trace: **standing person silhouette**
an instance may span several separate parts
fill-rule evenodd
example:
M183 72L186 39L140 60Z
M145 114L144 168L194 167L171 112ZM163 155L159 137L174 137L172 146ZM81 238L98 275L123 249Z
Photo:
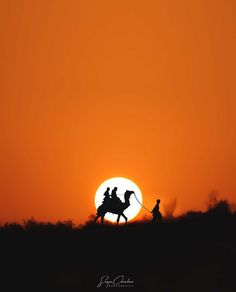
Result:
M162 222L162 216L159 210L160 199L159 198L156 202L156 204L152 211L151 212L153 216L152 223L153 221L153 223L158 221L161 222Z

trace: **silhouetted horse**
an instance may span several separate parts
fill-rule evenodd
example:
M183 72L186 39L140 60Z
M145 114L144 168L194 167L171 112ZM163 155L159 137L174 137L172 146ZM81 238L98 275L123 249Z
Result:
M124 210L128 208L130 205L130 195L134 193L133 191L129 191L127 190L124 195L125 201L126 202L122 202L118 197L116 201L112 200L114 199L108 199L110 200L106 203L104 203L98 207L96 216L94 220L95 223L100 216L101 218L102 225L104 222L104 218L107 212L113 213L118 215L117 220L117 224L119 223L120 217L121 216L123 216L127 224L127 222L128 218L123 214Z

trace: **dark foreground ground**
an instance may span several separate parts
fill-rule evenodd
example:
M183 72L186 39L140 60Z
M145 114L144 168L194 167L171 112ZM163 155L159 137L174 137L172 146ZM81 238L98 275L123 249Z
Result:
M0 228L0 263L1 267L0 280L0 291L104 291L178 291L205 291L209 292L226 291L236 291L236 213L230 213L227 207L224 203L205 213L190 213L180 218L153 225L147 222L129 224L125 226L103 226L89 223L80 228L71 226L70 222L54 224L38 223L32 220L26 222L23 227L15 224L9 224ZM111 281L119 275L124 275L124 280L130 279L135 282L133 288L118 287L106 288L104 283L100 288L97 287L103 275L108 275Z

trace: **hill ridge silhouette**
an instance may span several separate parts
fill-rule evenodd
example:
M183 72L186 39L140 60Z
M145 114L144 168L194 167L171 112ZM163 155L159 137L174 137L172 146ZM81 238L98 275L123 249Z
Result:
M38 222L33 219L25 220L23 224L7 223L0 227L1 277L0 285L11 288L15 285L35 291L56 289L62 291L95 291L101 275L106 274L112 275L123 274L133 279L135 283L133 291L236 291L234 276L236 257L236 212L231 211L229 202L222 200L209 207L206 212L196 211L190 211L180 216L164 220L162 224L152 224L146 220L134 222L118 226L111 224L94 224L92 216L84 225L76 225L70 220L60 221L56 223L44 222Z

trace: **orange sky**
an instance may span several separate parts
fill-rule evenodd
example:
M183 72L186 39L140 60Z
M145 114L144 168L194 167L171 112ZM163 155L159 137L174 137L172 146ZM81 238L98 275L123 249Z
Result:
M33 216L39 220L71 219L83 223L91 213L95 213L94 194L98 185L106 179L115 176L128 177L139 185L144 195L144 204L150 209L154 203L158 193L164 203L177 197L178 212L190 209L205 209L208 194L213 190L218 190L221 197L236 201L236 134L236 90L235 86L236 50L236 2L232 0L213 0L177 1L99 0L93 1L3 0L0 4L1 65L0 70L0 129L1 133L0 152L0 222L8 220L19 220Z

